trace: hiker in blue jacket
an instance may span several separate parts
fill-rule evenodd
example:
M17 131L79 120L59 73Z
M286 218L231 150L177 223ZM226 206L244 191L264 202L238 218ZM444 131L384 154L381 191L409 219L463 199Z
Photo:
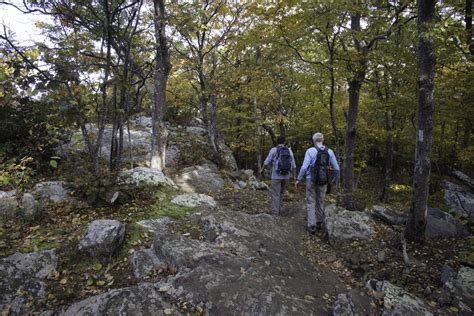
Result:
M272 215L279 215L280 213L284 192L290 180L290 175L292 172L294 178L296 174L296 163L291 149L285 145L285 137L279 136L277 139L277 146L272 148L264 162L262 169L262 173L266 166L272 164L272 172L271 176L272 182L271 188L272 208Z
M321 229L325 218L324 207L324 200L327 189L327 185L335 181L339 176L339 167L334 152L330 149L323 145L324 137L322 133L315 133L313 136L314 147L307 149L304 160L296 181L295 186L306 176L306 191L307 213L307 231L312 234ZM332 176L329 171L329 164L333 169Z

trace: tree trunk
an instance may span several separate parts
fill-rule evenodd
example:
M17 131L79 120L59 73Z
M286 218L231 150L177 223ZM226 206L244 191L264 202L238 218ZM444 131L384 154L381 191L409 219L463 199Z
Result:
M356 143L356 125L359 103L360 90L362 82L355 78L349 81L349 108L347 118L347 123L344 146L344 163L343 167L344 189L344 206L346 209L353 210L353 200L352 195L354 187L354 154Z
M219 147L218 143L219 139L217 124L217 99L215 95L211 95L210 98L210 105L208 121L208 143L211 148L217 156L217 157L220 161L219 152Z
M472 40L473 35L472 24L472 14L473 0L466 0L465 13L465 18L466 38L466 43L468 47L468 49L471 55L471 57L474 56L474 44Z
M164 116L166 108L166 88L168 77L171 67L169 60L169 54L165 32L165 11L164 0L154 0L154 27L156 46L156 58L154 72L154 89L152 99L153 103L152 108L152 130L151 159L150 166L164 171L165 165L165 153L167 133L164 123Z
M435 19L435 6L436 0L418 0L418 73L417 77L418 85L418 123L416 141L416 147L412 204L408 221L405 228L405 235L408 240L419 242L423 241L425 236L427 209L427 203L429 191L430 169L430 157L433 137L432 133L433 127L434 95L435 58L434 41L430 31L434 29Z
M389 108L385 114L386 130L388 134L386 140L385 160L383 189L381 197L381 201L386 202L388 201L391 182L393 162L393 155L394 145L392 132L393 130L393 126L392 113Z
M262 159L261 154L262 150L260 134L261 134L260 129L260 120L258 112L257 102L257 98L255 96L253 102L253 107L255 119L255 123L256 131L255 129L256 149L256 156L257 166L256 170L257 172L257 176L260 180L261 175Z
M355 70L353 70L353 76L349 81L349 107L347 117L347 121L344 145L344 161L343 165L344 195L344 207L350 210L354 209L353 201L354 179L354 153L356 145L356 136L357 120L360 96L360 90L366 74L368 61L367 59L368 51L368 47L361 47L357 37L361 30L361 14L358 12L351 15L351 29L353 36L354 45L358 52L358 59Z

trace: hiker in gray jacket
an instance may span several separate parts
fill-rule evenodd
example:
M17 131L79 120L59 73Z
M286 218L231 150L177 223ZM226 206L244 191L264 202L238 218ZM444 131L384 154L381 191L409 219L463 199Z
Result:
M272 215L280 215L281 206L285 190L290 180L290 175L292 172L294 178L296 174L296 166L294 157L291 149L285 146L285 139L282 135L277 138L277 146L272 148L264 162L262 169L262 173L266 166L272 164L272 172L271 176L272 182L271 188L272 208Z
M322 133L315 133L313 136L314 147L307 149L302 167L301 168L295 186L306 176L306 191L307 213L307 231L312 234L321 229L325 218L324 207L324 200L327 189L327 185L335 181L339 176L339 167L334 152L330 149L323 145L324 137ZM329 174L329 164L333 169L333 175ZM319 156L320 161L317 160Z

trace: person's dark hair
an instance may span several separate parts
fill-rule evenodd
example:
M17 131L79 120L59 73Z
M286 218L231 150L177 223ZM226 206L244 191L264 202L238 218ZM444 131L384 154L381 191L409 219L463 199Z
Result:
M280 144L285 144L285 142L286 140L284 136L280 136L277 138L277 142L278 146Z

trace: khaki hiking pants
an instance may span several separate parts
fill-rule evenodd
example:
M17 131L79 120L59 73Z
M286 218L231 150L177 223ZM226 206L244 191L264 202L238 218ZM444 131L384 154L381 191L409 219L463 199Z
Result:
M285 190L288 184L289 180L283 179L272 179L271 191L272 205L272 214L275 215L280 215L281 205L282 205L283 197Z
M306 192L307 214L307 223L308 227L316 225L316 223L323 223L325 218L324 207L324 201L327 189L327 185L315 185L311 179L306 180Z

